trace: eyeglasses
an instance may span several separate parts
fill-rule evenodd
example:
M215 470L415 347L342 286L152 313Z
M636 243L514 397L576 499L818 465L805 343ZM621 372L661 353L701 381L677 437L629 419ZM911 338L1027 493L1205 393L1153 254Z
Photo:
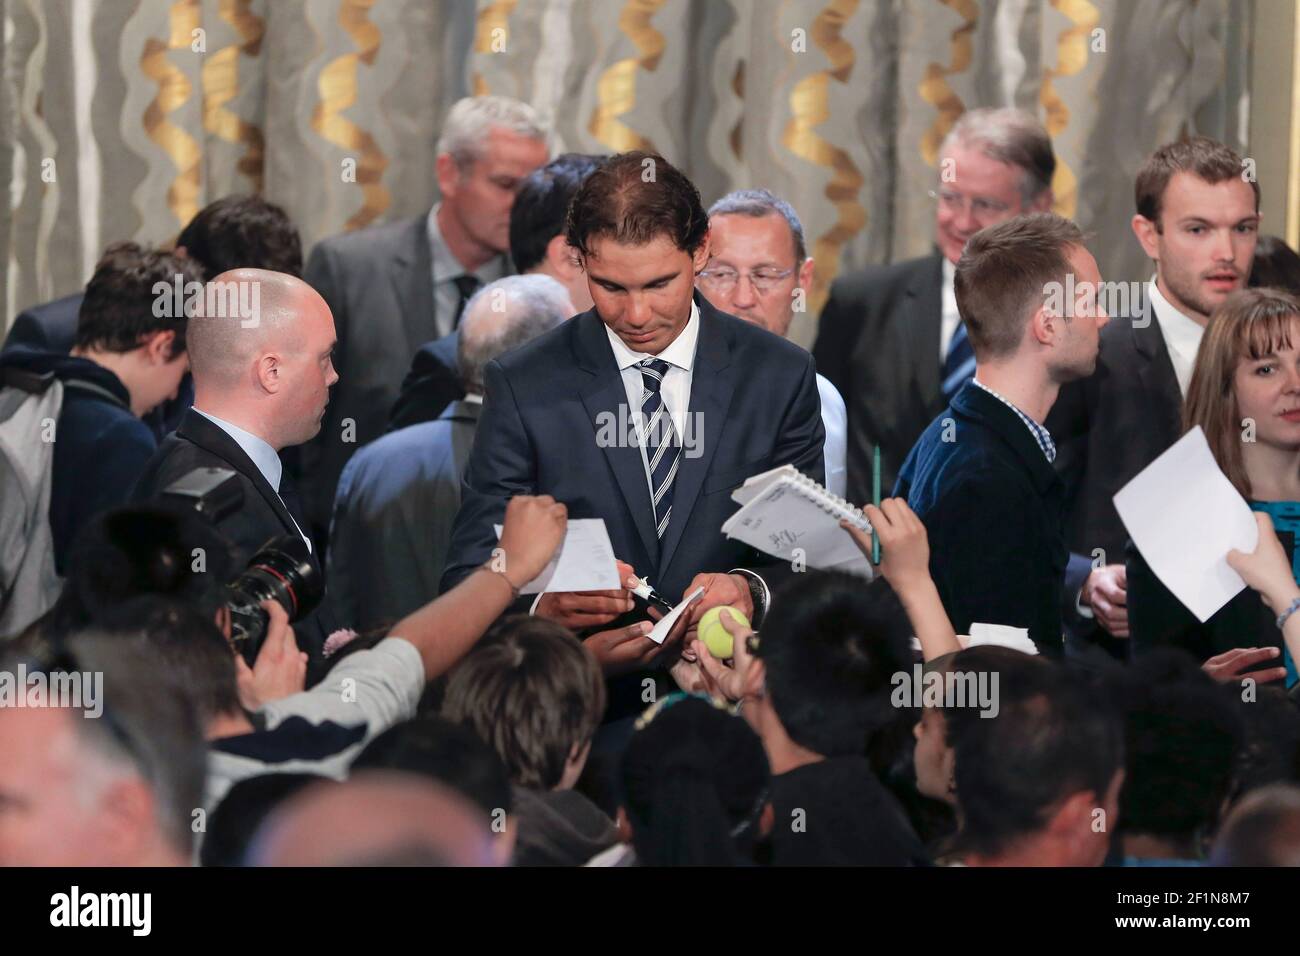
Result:
M703 271L698 274L700 279L713 291L722 294L728 294L734 289L741 276L747 276L756 293L762 295L768 293L778 284L794 274L795 269L777 270L764 268L751 272L742 273L730 268L722 267Z
M981 197L969 200L970 213L973 218L982 225L987 225L1003 217L1011 210L1008 203ZM946 212L956 215L963 214L967 207L968 199L959 192L949 189L941 189L928 191L929 198L936 200Z

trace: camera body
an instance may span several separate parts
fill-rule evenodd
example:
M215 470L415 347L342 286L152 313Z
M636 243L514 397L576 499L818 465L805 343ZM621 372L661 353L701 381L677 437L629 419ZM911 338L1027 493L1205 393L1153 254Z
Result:
M270 539L255 553L237 577L226 585L226 604L231 620L231 643L251 667L265 640L270 617L260 604L265 601L275 601L283 607L291 623L299 621L314 611L324 596L323 581L302 538L298 534L287 533ZM162 494L164 498L182 503L215 524L242 506L244 497L240 478L234 470L204 467L194 469L165 488Z

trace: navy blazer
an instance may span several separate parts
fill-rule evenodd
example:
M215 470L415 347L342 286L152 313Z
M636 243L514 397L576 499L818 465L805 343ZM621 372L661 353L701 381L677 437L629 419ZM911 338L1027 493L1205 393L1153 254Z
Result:
M458 360L459 328L447 335L424 344L416 353L389 417L388 431L392 432L412 425L438 419L451 404L464 398L466 393L460 379Z
M629 563L669 600L680 599L695 574L738 568L788 570L788 565L723 536L720 525L738 509L730 493L750 476L789 463L820 482L824 480L824 434L813 358L805 350L759 327L717 310L696 292L701 321L688 410L701 427L697 457L684 452L675 482L673 516L662 542L658 541L641 448L628 442L598 444L598 435L629 401L602 321L594 308L487 364L485 405L469 461L442 586L444 592L489 559L497 541L492 524L501 523L508 498L521 494L549 494L567 506L570 518L604 518L617 557Z
M973 383L963 386L943 413L927 428L905 462L893 495L904 497L925 524L929 535L931 572L951 621L958 633L967 633L974 622L1024 627L1041 652L1058 655L1062 652L1061 596L1068 556L1063 529L1064 485L1025 423L1005 404Z

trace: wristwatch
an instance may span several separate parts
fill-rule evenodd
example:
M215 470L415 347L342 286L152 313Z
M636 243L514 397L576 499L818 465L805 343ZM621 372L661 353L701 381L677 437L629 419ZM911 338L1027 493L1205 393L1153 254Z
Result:
M749 586L753 610L752 629L756 631L760 629L762 621L770 605L770 592L764 580L757 574L747 569L741 568L736 568L729 571L728 574L739 574L744 576Z

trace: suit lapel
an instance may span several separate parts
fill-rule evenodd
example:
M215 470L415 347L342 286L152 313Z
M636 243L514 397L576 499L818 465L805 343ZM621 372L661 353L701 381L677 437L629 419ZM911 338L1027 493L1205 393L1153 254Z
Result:
M428 235L426 214L411 221L407 240L402 242L391 263L390 272L410 355L436 336L435 307L432 284L432 257Z
M1164 413L1165 423L1172 437L1176 438L1180 429L1181 409L1183 398L1155 311L1148 296L1144 295L1140 316L1142 320L1132 322L1133 345L1138 356L1138 375L1144 390L1153 397L1152 408Z
M688 434L683 437L683 453L675 481L672 515L663 541L659 570L662 577L670 563L681 540L717 447L735 388L735 370L730 367L730 351L717 310L696 293L700 316L700 328L691 382L691 393L686 426ZM698 454L694 457L687 457L686 437L691 439Z
M186 414L177 430L177 435L190 441L199 447L224 460L230 467L250 481L273 511L287 532L298 533L298 528L284 503L243 449L223 430L192 408Z
M927 407L941 394L940 381L941 363L939 357L942 317L942 256L936 252L923 268L917 269L905 293L905 326L908 332L918 389Z
M599 445L614 475L647 554L657 557L659 546L645 469L640 448L628 440L627 431L633 410L628 407L628 400L622 377L613 356L603 323L593 309L573 319L578 346L578 365L592 377L581 387L580 394ZM620 409L627 409L621 416Z

